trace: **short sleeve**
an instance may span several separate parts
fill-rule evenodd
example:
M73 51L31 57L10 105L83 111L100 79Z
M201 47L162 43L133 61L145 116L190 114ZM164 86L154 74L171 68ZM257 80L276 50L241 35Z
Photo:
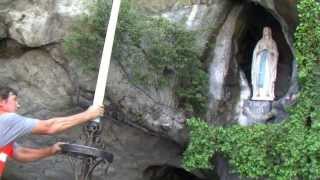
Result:
M31 118L26 117L13 113L7 113L9 114L1 115L0 120L0 136L1 134L0 142L0 146L3 146L8 144L16 140L17 138L27 134L31 133L33 128L35 127L38 120Z

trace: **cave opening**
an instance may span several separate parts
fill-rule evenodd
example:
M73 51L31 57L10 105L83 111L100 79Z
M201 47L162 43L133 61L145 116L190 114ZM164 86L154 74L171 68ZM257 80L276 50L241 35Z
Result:
M257 42L261 39L263 27L267 26L272 29L272 36L276 43L278 48L279 54L277 69L277 77L275 87L275 94L276 100L280 98L285 95L288 90L290 86L292 70L293 53L288 44L285 37L280 24L278 20L269 12L261 6L255 3L247 3L243 9L240 18L237 23L237 27L234 38L235 42L236 50L235 55L238 63L241 69L245 74L246 78L251 89L251 67L253 52Z
M202 177L198 177L197 175L193 174L182 168L177 167L170 165L162 164L164 165L152 165L146 168L143 173L144 179L149 180L209 180L209 179ZM217 177L212 177L214 178L210 180L214 180L218 179Z

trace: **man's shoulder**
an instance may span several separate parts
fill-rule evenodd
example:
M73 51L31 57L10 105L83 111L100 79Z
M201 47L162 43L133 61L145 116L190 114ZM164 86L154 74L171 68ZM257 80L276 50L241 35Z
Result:
M18 114L16 113L4 113L6 114L1 114L0 117L0 121L7 121L11 123L9 124L16 122L31 121L35 121L35 119L26 117Z
M17 116L19 114L13 113L4 113L0 114L0 119L8 118L13 116Z
M24 118L24 116L18 114L13 112L9 112L11 113L5 113L0 115L0 119L4 119L17 118Z

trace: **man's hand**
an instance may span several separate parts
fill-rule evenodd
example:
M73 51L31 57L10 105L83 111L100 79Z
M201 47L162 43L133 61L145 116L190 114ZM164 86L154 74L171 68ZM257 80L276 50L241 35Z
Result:
M61 147L59 146L66 143L59 142L51 146L43 148L32 148L22 147L22 146L15 149L14 152L13 158L18 161L23 162L30 162L38 160L55 155L60 152L61 152Z
M51 146L51 151L53 156L54 155L60 153L62 149L61 150L61 145L65 144L67 143L62 142L59 142L55 143L55 144Z
M93 105L89 107L86 111L88 113L89 113L93 120L94 119L100 117L104 115L104 110L105 112L104 106L101 106Z

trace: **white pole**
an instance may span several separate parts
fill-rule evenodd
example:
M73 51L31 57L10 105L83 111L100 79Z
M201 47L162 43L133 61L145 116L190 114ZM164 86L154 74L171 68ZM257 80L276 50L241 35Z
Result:
M116 27L120 8L121 0L113 0L113 2L110 17L106 35L105 40L102 56L101 61L101 65L100 63L98 78L96 86L94 98L93 105L103 105L103 103L105 92L108 74L112 50ZM98 118L93 121L100 123L100 118Z

